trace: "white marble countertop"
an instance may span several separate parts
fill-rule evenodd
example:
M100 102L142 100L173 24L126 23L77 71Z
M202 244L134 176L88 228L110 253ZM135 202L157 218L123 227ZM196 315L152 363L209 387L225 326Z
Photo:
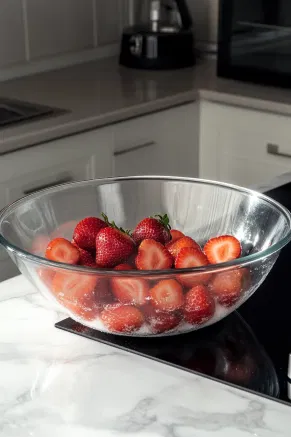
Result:
M291 408L286 406L196 375L192 374L56 329L53 324L65 316L55 312L21 275L0 284L0 437L123 437L127 436L144 437L289 437L291 430Z
M8 127L0 130L0 154L83 131L99 127L199 99L203 99L282 114L291 116L291 90L256 85L216 77L216 62L212 60L202 60L196 67L173 71L155 71L133 70L119 66L117 58L109 58L0 83L0 96L22 100L68 110L66 114Z

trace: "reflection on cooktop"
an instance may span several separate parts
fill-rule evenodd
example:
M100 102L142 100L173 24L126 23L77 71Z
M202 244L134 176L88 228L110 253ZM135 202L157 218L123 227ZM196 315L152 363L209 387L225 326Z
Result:
M70 318L56 324L56 327L129 351L175 366L180 367L188 371L197 372L274 398L279 397L279 382L273 364L263 348L258 342L250 328L238 313L234 313L222 321L208 328L182 335L153 338L147 338L127 337L101 333L81 325Z

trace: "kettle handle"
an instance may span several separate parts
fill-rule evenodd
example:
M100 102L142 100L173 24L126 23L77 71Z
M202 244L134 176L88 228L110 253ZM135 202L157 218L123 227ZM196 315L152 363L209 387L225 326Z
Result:
M183 29L187 29L186 30L192 27L193 23L188 7L185 0L175 0L181 17L181 20Z

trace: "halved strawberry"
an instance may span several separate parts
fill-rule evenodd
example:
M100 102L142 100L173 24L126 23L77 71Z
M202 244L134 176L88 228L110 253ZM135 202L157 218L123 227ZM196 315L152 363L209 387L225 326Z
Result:
M98 278L92 275L88 275L70 272L57 272L53 279L51 289L58 301L76 315L86 320L92 320L96 318L99 310L97 305L96 305L95 290Z
M96 239L98 232L102 229L107 227L109 225L104 221L95 217L87 217L80 221L74 229L73 238L76 244L81 248L90 251L95 251Z
M112 277L111 282L111 286L113 293L118 300L122 303L127 304L133 304L139 306L141 306L145 304L149 298L149 286L148 281L142 278L130 277L125 277L122 276L118 277Z
M211 239L205 244L204 249L204 253L206 254L208 261L212 264L216 264L225 262L233 260L241 256L241 246L239 241L234 237L230 235L225 235L217 237Z
M173 229L169 231L171 232L170 233L172 238L171 237L171 242L174 242L181 238L185 236L182 232L178 230Z
M96 262L98 266L105 268L112 268L126 260L132 255L135 249L135 244L131 237L126 233L116 228L112 227L107 227L100 230L96 238Z
M185 296L185 304L183 309L184 313L184 318L188 323L193 324L200 324L205 323L213 316L215 309L215 305L214 300L205 286L201 285L197 285L188 291Z
M185 247L180 250L178 255L175 261L175 268L180 269L186 268L207 266L209 264L206 256L199 247L199 249L193 247ZM199 284L207 284L211 277L210 273L186 273L178 276L178 280L187 287L192 287Z
M158 270L171 269L173 262L173 258L165 247L160 243L151 239L147 239L143 240L139 247L138 252L136 259L136 266L138 270Z
M111 307L107 307L101 314L101 319L105 326L109 331L116 332L125 332L129 333L137 330L141 327L144 322L144 317L140 310L132 306L120 305L112 305Z
M125 264L120 264L115 267L114 266L114 270L125 271L130 270L134 270L134 269L130 264L124 263Z
M149 217L142 220L136 227L133 232L133 238L137 245L141 243L144 239L151 239L163 244L167 243L171 238L169 220L167 214L163 215L156 215L153 217Z
M238 300L242 292L243 272L241 269L237 269L220 273L214 276L214 277L209 285L211 291L221 305L228 307L234 305Z
M166 245L167 250L169 251L174 258L176 258L181 249L191 247L196 249L200 249L200 245L191 238L186 236L186 237L179 238L178 240L174 241L172 241Z
M60 262L68 264L78 264L80 257L79 250L72 244L67 240L63 238L57 238L52 240L47 247L45 254L46 258L52 261Z
M109 285L109 280L106 278L100 277L97 281L94 292L94 298L97 308L101 311L109 305L113 305L112 304L117 302L115 297L112 293L111 291L111 287Z
M142 310L147 322L150 326L153 333L162 333L170 330L176 328L179 324L181 320L181 315L175 312L171 313L158 311L151 306L153 305L146 305Z
M176 311L182 307L184 303L184 298L182 286L176 280L172 279L167 279L159 281L150 291L150 296L153 306L158 310L168 312Z

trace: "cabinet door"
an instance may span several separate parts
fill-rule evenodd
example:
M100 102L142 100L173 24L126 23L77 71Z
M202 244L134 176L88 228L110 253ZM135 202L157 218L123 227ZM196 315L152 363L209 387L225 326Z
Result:
M181 106L124 122L114 126L114 175L119 176L142 175L162 175L185 176L198 176L198 139L199 131L198 127L199 121L198 104L191 103L186 105Z
M291 171L291 125L289 117L247 109L207 102L203 102L201 116L200 161L200 167L201 177L219 180L245 186L250 186L269 182L273 178L283 173Z
M0 198L1 208L14 201L24 196L39 190L45 188L58 184L78 180L82 180L110 176L112 175L112 132L111 128L106 128L77 135L50 142L42 145L19 151L1 157L0 164ZM0 280L4 280L15 275L18 271L8 256L4 249L0 249Z

